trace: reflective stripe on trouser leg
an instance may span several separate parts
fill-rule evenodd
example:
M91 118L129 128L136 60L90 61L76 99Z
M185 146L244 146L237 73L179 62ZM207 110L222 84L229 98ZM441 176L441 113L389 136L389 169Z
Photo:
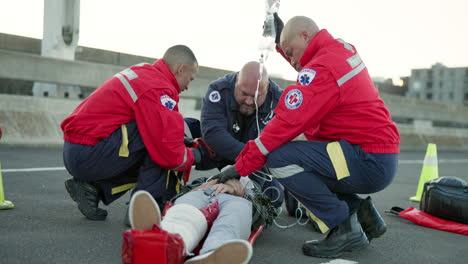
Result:
M322 180L321 177L307 172L303 172L286 178L277 179L289 192L294 198L306 208L308 216L312 219L323 234L340 223L348 216L348 206L344 201L340 201L330 190Z
M121 124L122 137L122 141L121 145L119 149L119 157L129 157L130 151L129 153L128 144L129 144L127 128L125 124ZM114 195L119 193L124 192L137 186L137 183L129 183L122 185L118 186L111 189L111 194Z
M129 144L128 135L127 129L125 124L123 124L121 125L122 137L122 141L121 145L119 149L119 157L127 157L129 156L129 152L128 145Z
M343 151L339 142L332 142L328 144L326 148L336 174L337 180L340 180L346 177L350 177L350 174Z
M176 182L175 186L175 190L177 194L180 193L181 190L180 189L182 184L181 177L181 175L179 178L179 171L176 171L168 170L166 176L166 190L168 190L170 186L171 179Z
M111 190L111 194L114 195L128 190L133 188L137 186L137 183L130 183L122 185L112 188Z
M315 222L322 233L324 233L328 231L329 229L329 227L319 218L313 214L311 210L306 207L299 202L306 210L308 216L311 220ZM291 194L291 196L293 196L293 198L299 201L294 195Z
M287 178L300 173L304 172L304 169L298 165L294 164L292 164L287 166L275 168L269 168L271 173L273 177L278 178L283 178L281 179ZM316 223L322 233L328 232L329 228L329 227L318 217L306 206L305 208L310 219ZM291 193L291 194L294 198L300 202L302 201L298 199ZM289 187L284 186L288 189ZM279 182L283 183L282 181Z
M322 232L339 224L348 216L348 208L346 203L338 198L335 193L330 190L329 184L337 181L335 170L330 159L327 149L328 142L298 141L287 143L277 149L269 154L266 165L282 185L302 204L311 212L310 216L321 230Z

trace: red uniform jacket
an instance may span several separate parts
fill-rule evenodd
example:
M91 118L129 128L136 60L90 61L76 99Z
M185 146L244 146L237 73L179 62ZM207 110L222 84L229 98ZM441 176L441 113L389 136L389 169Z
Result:
M183 144L184 134L184 123L182 115L178 111L178 105L180 88L176 79L164 60L160 59L153 64L142 64L133 66L115 75L98 88L75 109L73 113L62 122L61 127L64 133L64 139L69 142L78 144L93 145L106 138L123 124L136 120L139 133L153 161L162 167L184 171L191 166L194 160L192 151Z
M325 30L321 30L311 40L300 61L303 68L299 73L296 85L291 85L286 88L281 97L275 110L276 115L269 123L256 141L249 141L243 151L236 160L236 170L242 175L247 175L263 166L268 153L303 133L308 140L321 141L337 141L343 139L352 144L358 145L365 151L371 153L399 153L399 133L395 124L391 119L390 114L372 82L364 63L354 47L340 39L335 39Z

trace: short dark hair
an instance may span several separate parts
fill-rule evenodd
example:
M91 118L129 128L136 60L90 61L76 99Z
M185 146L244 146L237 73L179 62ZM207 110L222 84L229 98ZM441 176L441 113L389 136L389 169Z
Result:
M190 48L184 45L176 45L171 47L167 50L163 56L163 58L169 66L172 66L177 64L198 65L197 59L196 58L194 54Z

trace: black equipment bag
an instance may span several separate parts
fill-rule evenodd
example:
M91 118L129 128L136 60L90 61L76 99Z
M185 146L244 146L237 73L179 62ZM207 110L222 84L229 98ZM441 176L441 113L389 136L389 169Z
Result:
M431 215L444 219L465 224L468 224L468 184L460 178L447 176L449 177L442 177L429 181L425 183L419 209Z

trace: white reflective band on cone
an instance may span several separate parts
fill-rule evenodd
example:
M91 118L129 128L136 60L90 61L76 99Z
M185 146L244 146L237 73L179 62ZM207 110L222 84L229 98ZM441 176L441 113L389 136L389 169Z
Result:
M437 156L428 156L426 155L423 163L424 165L433 166L438 166L438 161Z

